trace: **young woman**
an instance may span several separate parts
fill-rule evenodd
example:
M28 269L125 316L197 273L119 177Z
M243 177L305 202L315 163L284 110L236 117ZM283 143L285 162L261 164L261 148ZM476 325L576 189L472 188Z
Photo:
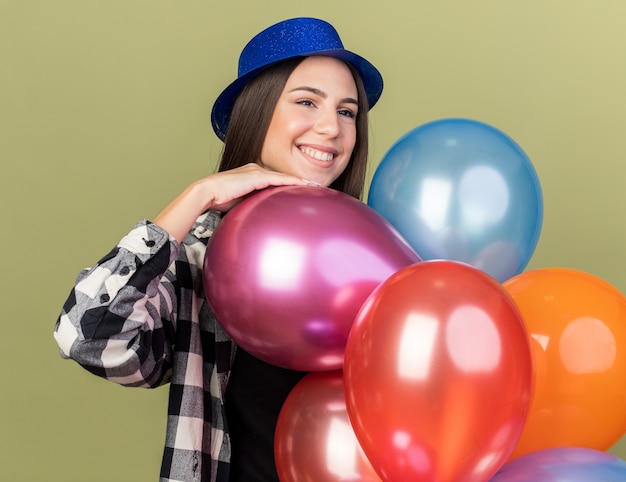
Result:
M223 214L252 192L271 186L316 184L340 190L358 198L363 190L367 158L367 113L381 95L383 83L380 74L367 60L345 49L335 29L325 21L311 18L295 18L275 24L255 36L244 48L239 59L239 75L216 100L212 113L213 130L225 143L219 171L188 186L153 221L141 220L106 257L79 275L54 329L62 357L71 358L93 373L126 386L154 387L170 383L167 431L161 473L161 481L278 481L273 456L273 437L276 420L285 397L304 374L266 364L236 347L221 328L206 302L201 273L207 242Z

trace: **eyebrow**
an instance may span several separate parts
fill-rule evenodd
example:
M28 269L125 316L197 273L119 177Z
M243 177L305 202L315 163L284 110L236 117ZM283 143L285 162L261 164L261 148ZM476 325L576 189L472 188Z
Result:
M323 98L327 98L327 94L323 91L317 88L308 86L301 86L292 89L289 91L290 93L298 91L305 91L310 92L319 96ZM358 101L352 97L348 97L341 100L342 103L347 103L354 104L358 105Z

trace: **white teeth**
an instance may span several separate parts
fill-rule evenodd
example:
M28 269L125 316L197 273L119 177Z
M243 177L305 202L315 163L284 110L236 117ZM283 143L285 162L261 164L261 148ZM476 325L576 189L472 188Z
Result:
M318 160L323 161L332 161L335 156L331 153L324 152L313 149L309 147L301 147L300 150L304 153Z

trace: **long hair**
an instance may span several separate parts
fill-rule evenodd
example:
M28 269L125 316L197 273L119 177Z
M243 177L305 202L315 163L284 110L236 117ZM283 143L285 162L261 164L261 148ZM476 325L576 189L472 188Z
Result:
M290 75L305 57L301 57L282 62L264 71L246 84L236 99L230 118L221 159L218 170L223 171L235 168L251 162L259 162L265 137L271 121L274 109ZM361 198L364 187L368 155L368 109L367 98L363 84L356 70L347 64L357 85L358 101L358 111L356 121L356 142L349 162L345 170L333 183L330 188L344 192L356 198Z

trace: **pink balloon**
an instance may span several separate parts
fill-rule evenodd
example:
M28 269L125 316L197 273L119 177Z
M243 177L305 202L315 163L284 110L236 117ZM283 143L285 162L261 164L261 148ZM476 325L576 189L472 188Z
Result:
M250 197L231 210L217 227L208 245L204 262L204 286L209 304L223 328L237 344L253 355L273 365L304 371L336 370L342 367L347 338L356 314L367 297L380 283L397 271L421 260L396 230L380 215L364 203L343 193L326 188L310 186L284 186L266 189Z
M311 373L306 375L292 390L284 403L277 421L274 444L276 467L281 482L300 482L304 481L327 482L382 482L362 450L350 423L345 405L343 375L341 371Z

